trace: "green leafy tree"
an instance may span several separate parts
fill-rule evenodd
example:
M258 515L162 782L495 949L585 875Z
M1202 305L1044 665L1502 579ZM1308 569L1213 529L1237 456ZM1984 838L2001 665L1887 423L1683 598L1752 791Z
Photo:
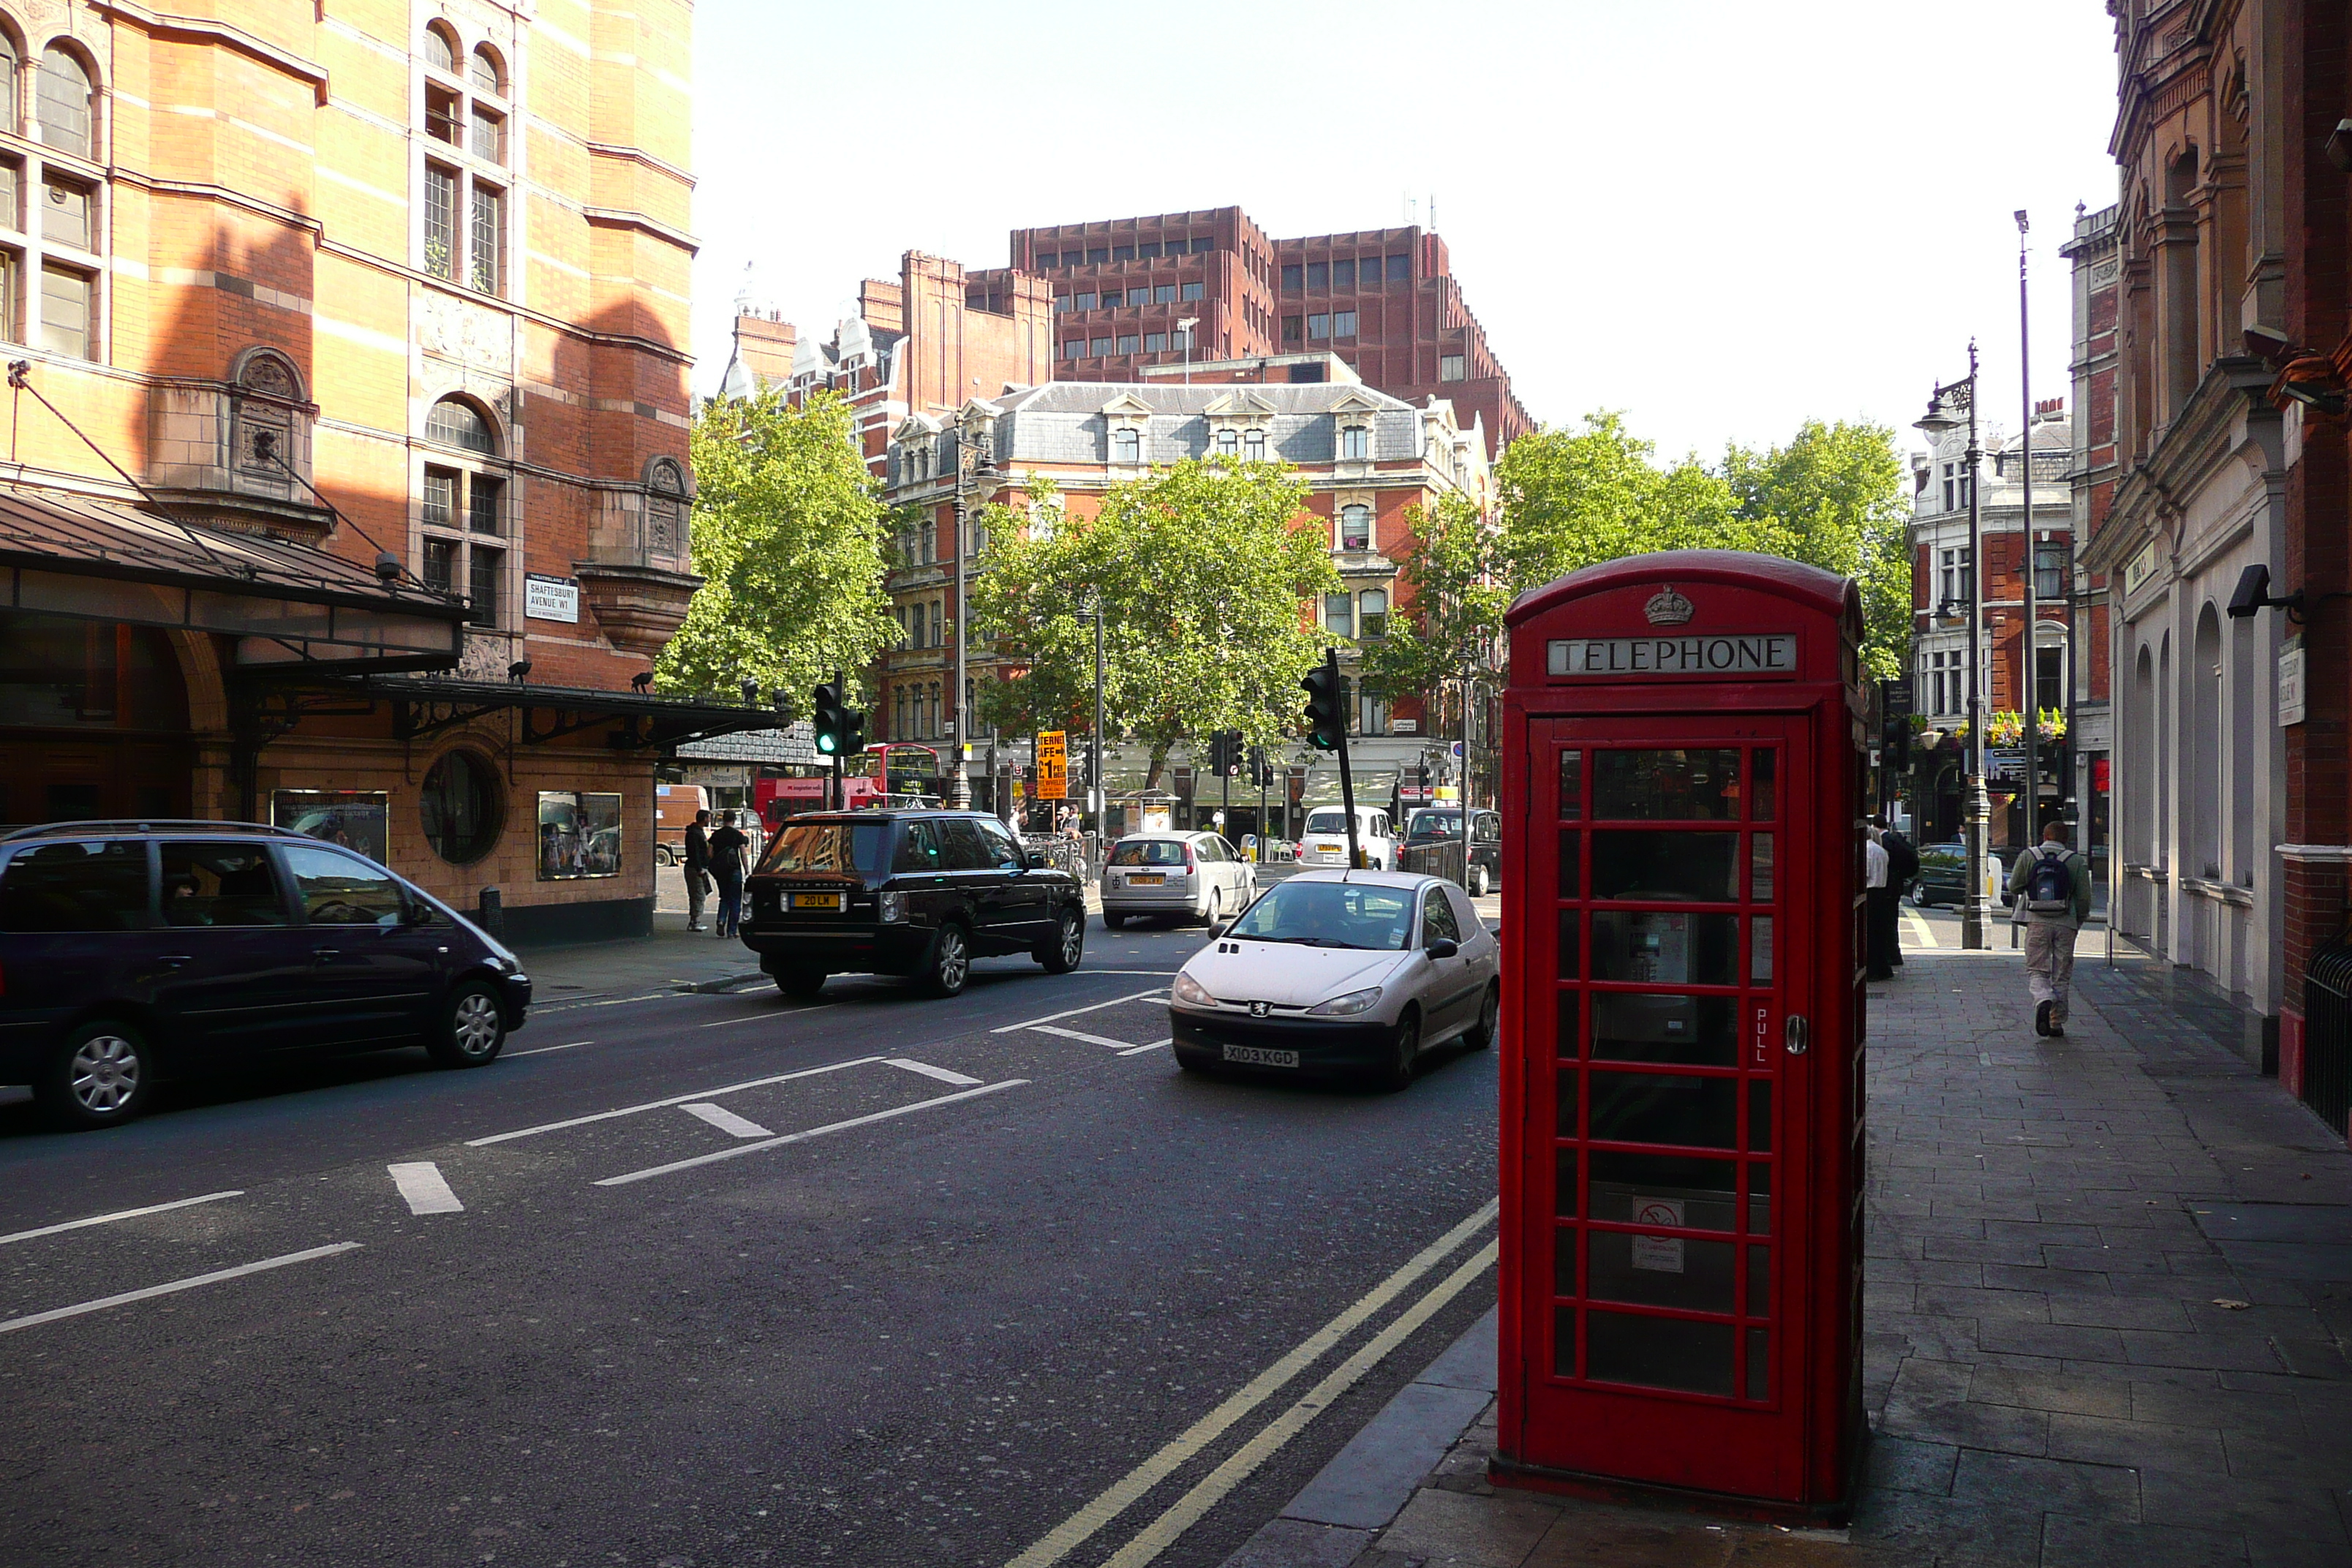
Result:
M783 689L804 705L811 688L840 670L854 681L897 634L882 591L887 549L885 510L856 443L852 410L839 398L821 394L794 409L776 389L748 399L718 399L704 406L690 437L698 490L691 520L695 566L705 577L682 626L657 660L656 674L664 689L733 696L744 679Z
M1304 701L1297 684L1328 640L1312 627L1305 605L1338 583L1324 533L1306 514L1307 486L1281 464L1191 460L1108 489L1093 519L1064 516L1045 486L1032 489L1028 528L1017 512L991 509L992 554L970 597L974 627L1026 670L982 695L982 714L1005 729L1083 728L1091 720L1095 632L1078 615L1100 603L1104 613L1106 723L1109 734L1133 733L1150 745L1146 787L1155 785L1174 741L1233 729L1263 744L1296 724Z
M1362 678L1377 690L1398 694L1421 693L1441 700L1449 689L1457 694L1465 666L1475 677L1493 677L1499 665L1504 615L1514 595L1503 531L1486 520L1469 498L1448 494L1433 509L1409 508L1405 518L1412 539L1401 563L1401 574L1410 592L1411 615L1391 616L1385 637L1364 645ZM1452 733L1461 712L1451 701L1442 700L1432 715L1442 733Z
M1733 447L1722 468L1739 517L1759 535L1759 548L1854 578L1861 590L1865 623L1864 661L1873 678L1894 679L1906 669L1912 622L1908 508L1903 465L1890 429L1872 424L1828 423L1807 421L1787 445L1758 452Z

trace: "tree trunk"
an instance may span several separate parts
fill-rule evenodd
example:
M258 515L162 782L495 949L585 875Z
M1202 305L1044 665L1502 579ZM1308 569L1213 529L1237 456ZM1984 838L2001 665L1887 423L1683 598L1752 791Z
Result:
M1147 775L1142 786L1144 791L1149 792L1155 789L1172 744L1172 740L1164 737L1152 740L1148 762Z

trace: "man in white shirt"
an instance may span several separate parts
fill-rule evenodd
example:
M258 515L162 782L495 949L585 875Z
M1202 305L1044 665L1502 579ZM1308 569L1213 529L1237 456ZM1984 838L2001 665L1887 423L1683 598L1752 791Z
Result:
M1897 943L1895 926L1897 913L1894 889L1889 884L1890 857L1881 842L1880 829L1868 826L1864 848L1865 890L1865 968L1868 980L1892 980Z

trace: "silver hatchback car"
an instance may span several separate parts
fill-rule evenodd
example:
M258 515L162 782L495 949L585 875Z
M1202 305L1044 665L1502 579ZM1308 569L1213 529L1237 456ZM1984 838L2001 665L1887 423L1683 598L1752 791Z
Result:
M1220 834L1208 831L1137 833L1116 841L1106 857L1099 889L1105 927L1117 930L1129 918L1156 916L1215 923L1240 912L1256 894L1255 866L1241 859Z

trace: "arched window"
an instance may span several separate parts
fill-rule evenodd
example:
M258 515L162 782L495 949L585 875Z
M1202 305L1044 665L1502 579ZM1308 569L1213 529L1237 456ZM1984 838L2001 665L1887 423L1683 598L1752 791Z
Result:
M422 48L427 73L423 84L425 132L434 147L424 160L419 264L428 274L493 295L505 292L508 226L508 106L503 100L505 75L499 56L486 46L466 57L454 33L437 22L427 27Z
M1388 595L1384 590L1370 589L1360 595L1359 612L1360 635L1366 639L1376 639L1384 636L1388 607Z
M507 576L505 477L478 459L499 457L498 442L487 418L470 404L453 396L437 401L427 414L425 439L470 455L455 462L428 459L424 466L418 514L424 530L422 578L431 586L467 598L474 625L493 628L501 626Z
M1229 429L1216 431L1214 437L1214 449L1217 454L1228 456L1237 455L1239 448L1239 437L1237 432Z
M1123 464L1135 464L1140 462L1140 434L1137 429L1122 427L1112 431L1112 461Z
M16 41L4 30L0 30L0 129L15 134L19 129L18 82L22 57Z
M497 456L498 447L487 420L473 405L452 396L436 401L428 416L425 430L428 438L488 456Z
M1346 551L1369 551L1371 547L1371 509L1365 504L1352 503L1340 508L1339 547Z
M93 123L93 88L88 71L73 55L61 47L52 46L42 54L37 93L39 138L45 144L83 158L94 157Z
M486 45L477 47L470 58L467 82L476 91L499 96L504 96L504 77L499 58L493 49Z

